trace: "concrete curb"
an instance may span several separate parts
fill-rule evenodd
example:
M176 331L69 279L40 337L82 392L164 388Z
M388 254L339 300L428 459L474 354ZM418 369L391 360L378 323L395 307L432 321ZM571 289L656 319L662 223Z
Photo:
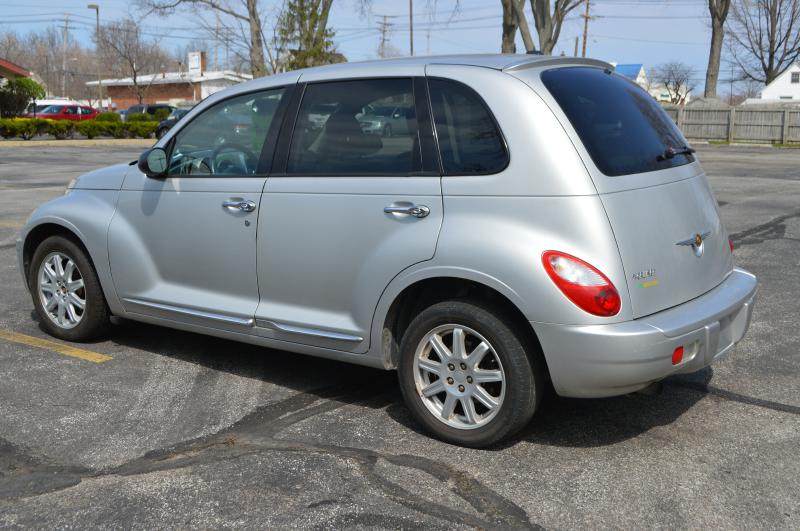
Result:
M7 148L30 147L94 147L117 146L142 147L151 147L156 141L152 139L74 139L72 140L31 140L27 141L21 140L14 140L0 141L0 149Z

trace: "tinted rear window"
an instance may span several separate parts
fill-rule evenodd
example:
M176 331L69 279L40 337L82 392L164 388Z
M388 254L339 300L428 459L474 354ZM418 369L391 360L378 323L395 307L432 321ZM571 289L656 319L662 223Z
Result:
M508 155L503 138L491 114L483 101L475 91L463 84L455 81L440 79L429 79L429 87L435 128L438 140L443 168L445 175L491 174L501 171L508 165Z
M572 124L593 161L600 171L609 176L617 176L661 170L686 164L695 160L691 154L677 154L672 158L659 160L659 155L669 148L677 150L685 146L686 142L679 130L662 108L650 95L634 83L619 75L590 67L565 67L542 72L542 80Z

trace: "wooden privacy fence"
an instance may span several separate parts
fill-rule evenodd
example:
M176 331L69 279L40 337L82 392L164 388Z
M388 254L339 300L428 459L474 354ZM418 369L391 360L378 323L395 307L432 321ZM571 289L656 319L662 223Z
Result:
M749 142L780 143L800 142L800 108L796 109L755 109L740 106L732 108L674 107L664 109L677 124L687 138L691 140L711 140Z

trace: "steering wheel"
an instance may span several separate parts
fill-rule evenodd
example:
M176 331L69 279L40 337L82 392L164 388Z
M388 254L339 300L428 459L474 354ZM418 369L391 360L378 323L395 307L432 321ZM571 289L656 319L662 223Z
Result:
M211 156L211 174L217 174L222 172L218 171L225 165L232 166L230 162L224 160L223 164L218 164L217 159L223 152L230 151L244 155L245 160L243 161L244 167L240 169L246 173L250 173L248 168L253 168L253 173L257 167L259 159L250 149L241 144L231 143L224 143L215 149Z

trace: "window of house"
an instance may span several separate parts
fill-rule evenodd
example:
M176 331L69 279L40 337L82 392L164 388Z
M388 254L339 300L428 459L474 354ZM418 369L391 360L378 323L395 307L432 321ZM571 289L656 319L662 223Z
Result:
M316 83L307 86L301 103L293 133L287 172L297 174L356 175L404 175L421 170L421 160L412 82L408 77L387 79L371 79Z
M800 83L800 72L795 72L791 73L791 83L795 84Z
M434 122L439 145L444 173L449 175L460 174L483 174L499 172L508 165L508 155L504 141L496 124L484 102L474 90L459 82L439 79L429 79L429 86Z

